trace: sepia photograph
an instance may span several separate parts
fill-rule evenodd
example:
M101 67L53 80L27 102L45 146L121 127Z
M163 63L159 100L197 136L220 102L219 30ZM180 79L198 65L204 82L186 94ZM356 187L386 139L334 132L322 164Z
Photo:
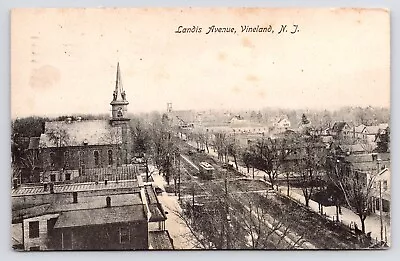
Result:
M11 244L14 251L201 250L356 250L387 249L391 247L390 38L390 13L388 9L324 8L18 8L11 10L11 177Z

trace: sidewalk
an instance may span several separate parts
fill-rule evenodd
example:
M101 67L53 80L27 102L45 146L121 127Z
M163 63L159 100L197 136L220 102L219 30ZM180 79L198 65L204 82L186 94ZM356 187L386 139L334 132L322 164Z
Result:
M182 210L179 204L177 196L171 196L164 192L160 195L158 197L159 202L161 203L165 211L167 211L166 229L167 229L173 241L175 249L197 249L195 240L189 229L182 219L179 217L178 213L182 213ZM165 191L164 187L166 183L163 177L153 172L152 177L153 175L154 184L161 188Z
M378 215L374 214L367 217L365 221L366 233L371 232L371 237L374 239L380 240L381 236L380 235L380 220ZM358 216L352 211L342 206L341 208L342 212L339 216L340 222L341 222L349 227L351 223L355 223L361 230L361 222ZM289 194L291 198L305 205L305 199L302 193L301 189L295 189L291 188ZM323 209L324 214L331 220L336 219L336 206L324 206ZM390 245L391 239L391 226L388 219L386 217L383 221L383 226L386 230L387 243ZM319 212L318 203L310 199L309 204L310 209L317 213ZM279 188L280 193L286 195L287 187L281 185ZM383 237L385 238L385 231Z

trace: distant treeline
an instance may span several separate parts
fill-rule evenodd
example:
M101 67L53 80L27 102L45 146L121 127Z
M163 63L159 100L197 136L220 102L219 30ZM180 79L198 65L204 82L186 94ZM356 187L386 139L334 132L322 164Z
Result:
M335 111L323 110L304 110L265 108L257 111L253 110L231 111L231 115L240 115L243 119L268 124L276 118L282 116L287 116L294 129L301 121L304 113L312 126L319 128L332 126L336 121L345 121L356 126L361 124L368 125L373 125L390 122L390 108L368 107L344 107ZM34 116L22 118L18 118L12 121L12 135L23 137L38 137L44 130L44 125L46 121L63 121L70 117L75 121L79 116L83 120L104 120L110 117L108 114L85 114L83 115L66 115L52 118L46 117L38 117ZM149 122L153 119L161 116L160 112L149 112L151 113L129 114L129 117L133 120L136 118ZM217 115L226 112L222 111L208 111L212 115Z
M368 125L374 125L382 123L390 123L390 108L370 107L344 107L334 111L324 110L303 110L266 108L258 111L239 111L238 113L245 119L265 123L269 123L274 120L274 118L282 116L287 116L293 127L297 126L301 121L303 113L310 121L312 126L319 128L320 127L327 127L331 126L338 121L344 121L356 126L361 124Z

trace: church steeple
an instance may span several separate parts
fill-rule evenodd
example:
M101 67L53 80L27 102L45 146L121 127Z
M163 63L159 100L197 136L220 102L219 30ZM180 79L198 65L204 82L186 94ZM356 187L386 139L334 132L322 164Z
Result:
M126 117L127 115L127 106L129 103L126 99L126 94L122 83L119 63L118 61L117 68L115 88L115 89L113 93L113 99L110 104L112 107L112 121L123 121L130 120Z
M121 75L120 70L119 63L118 61L117 67L116 82L115 89L113 95L113 101L120 100L125 101L126 99L126 95L124 90L123 89L123 85L121 79ZM120 94L120 97L117 96Z

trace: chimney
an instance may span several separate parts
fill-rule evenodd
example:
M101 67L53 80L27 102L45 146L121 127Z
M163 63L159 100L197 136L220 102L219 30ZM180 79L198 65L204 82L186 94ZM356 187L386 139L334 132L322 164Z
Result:
M52 183L50 183L50 193L52 193L53 195L54 191L54 184Z
M78 203L78 193L77 192L73 192L73 203Z
M106 207L109 208L111 207L111 199L108 195L106 198Z

